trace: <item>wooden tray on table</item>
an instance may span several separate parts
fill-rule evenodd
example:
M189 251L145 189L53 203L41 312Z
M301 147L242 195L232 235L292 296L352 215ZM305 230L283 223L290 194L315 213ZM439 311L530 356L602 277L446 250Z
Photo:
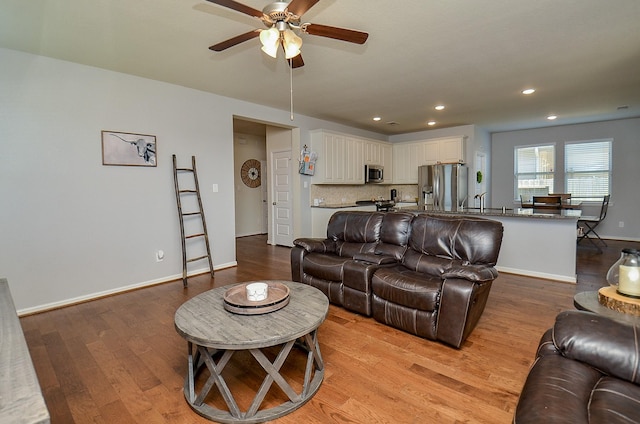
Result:
M261 301L252 301L247 299L246 292L246 285L256 282L250 282L237 285L231 288L224 293L224 307L227 311L238 314L247 315L253 315L269 313L280 309L286 306L289 302L289 287L282 283L277 281L262 281L268 285L268 289L267 298Z

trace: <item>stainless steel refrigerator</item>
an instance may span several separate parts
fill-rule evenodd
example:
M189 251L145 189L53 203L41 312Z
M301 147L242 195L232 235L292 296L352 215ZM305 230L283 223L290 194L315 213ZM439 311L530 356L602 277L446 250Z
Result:
M441 164L420 166L418 169L418 179L419 205L427 209L432 210L454 211L464 206L468 205L468 169L465 164Z

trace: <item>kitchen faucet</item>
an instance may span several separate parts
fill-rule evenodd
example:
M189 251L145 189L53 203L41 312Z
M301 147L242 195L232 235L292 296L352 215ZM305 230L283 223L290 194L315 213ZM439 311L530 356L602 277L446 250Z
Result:
M484 198L486 194L486 192L483 193L474 195L474 199L480 199L480 212L484 212L485 208L485 200Z
M462 200L458 206L458 210L463 210L464 208L464 203L467 201L468 197L469 196L465 196Z

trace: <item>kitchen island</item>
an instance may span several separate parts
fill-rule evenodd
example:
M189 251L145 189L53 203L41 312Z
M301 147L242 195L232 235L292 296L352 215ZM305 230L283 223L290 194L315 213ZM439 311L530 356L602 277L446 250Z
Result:
M497 208L488 208L481 211L477 208L465 208L459 211L437 211L412 208L407 210L418 213L425 213L435 215L454 215L477 216L498 221L503 224L504 232L502 244L496 268L503 272L530 276L567 282L576 283L576 263L577 221L581 214L581 210L563 210L559 213L541 212L528 208L505 209Z

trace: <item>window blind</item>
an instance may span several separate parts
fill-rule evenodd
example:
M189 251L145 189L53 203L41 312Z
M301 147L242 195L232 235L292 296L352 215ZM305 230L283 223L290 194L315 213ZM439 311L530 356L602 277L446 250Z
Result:
M598 199L610 193L611 169L611 140L602 140L598 141L569 143L565 143L565 183L566 191L572 194L572 197L588 199Z

